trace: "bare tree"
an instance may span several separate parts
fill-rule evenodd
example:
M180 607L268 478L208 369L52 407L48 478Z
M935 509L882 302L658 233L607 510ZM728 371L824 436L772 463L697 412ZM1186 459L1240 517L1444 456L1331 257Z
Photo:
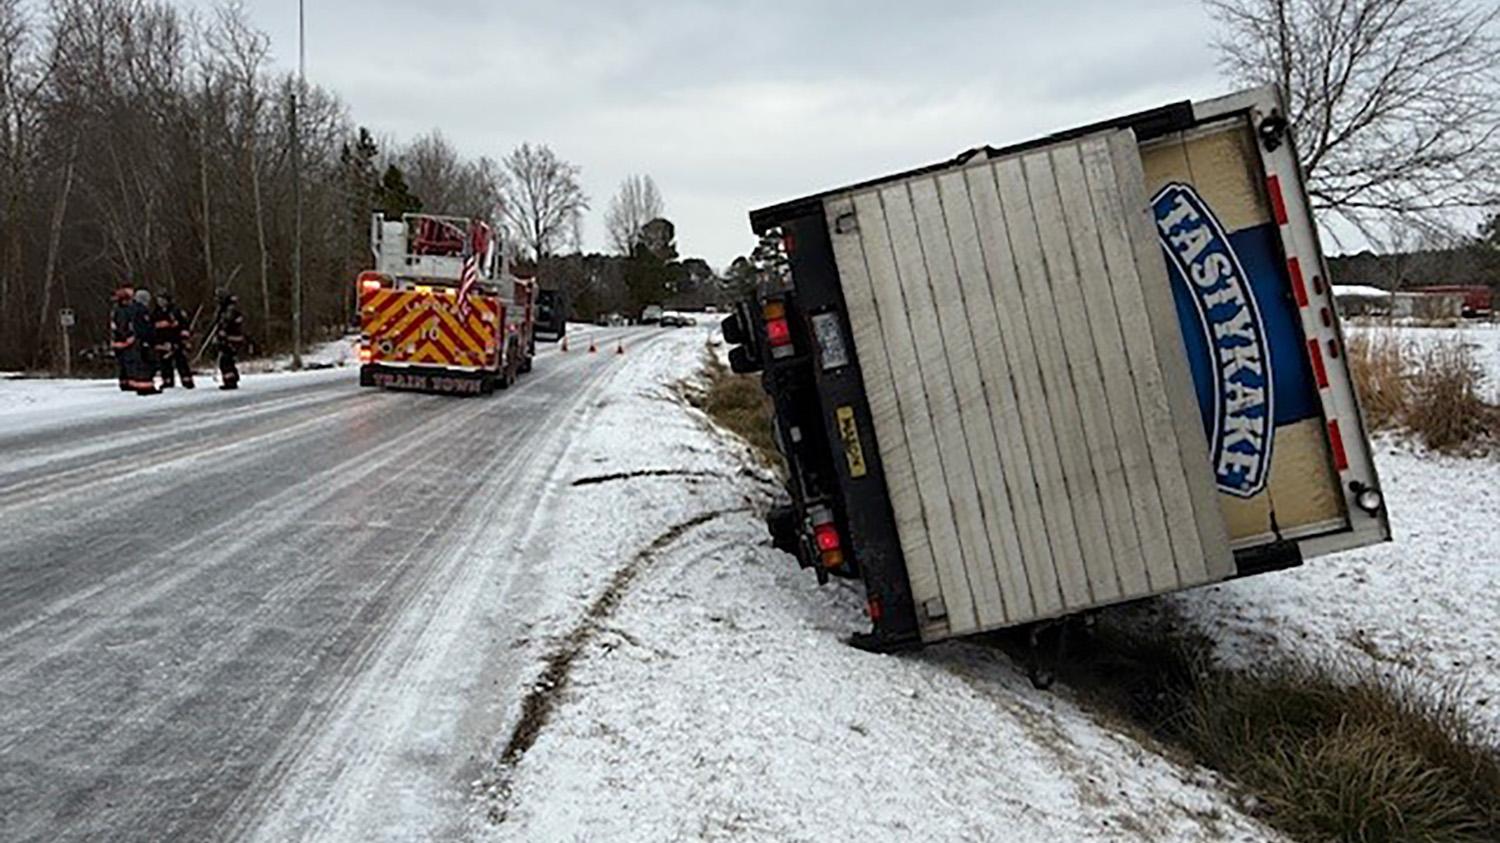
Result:
M589 201L579 182L580 168L562 160L547 146L524 143L502 159L500 170L501 217L511 238L521 249L521 256L539 261L566 245L576 245L581 238L581 213L589 208Z
M1278 83L1288 100L1289 116L1315 208L1336 213L1366 233L1397 218L1440 225L1460 209L1479 209L1500 203L1500 6L1482 1L1471 5L1451 0L1204 0L1222 29L1216 45L1223 51L1222 68L1234 79L1255 84Z
M433 212L466 216L494 220L500 204L499 190L502 179L498 165L491 159L466 160L439 132L435 130L418 138L402 150L397 157L412 192L421 197L426 207Z
M618 192L612 199L605 218L605 223L611 247L618 254L629 255L640 238L643 227L650 221L664 216L664 205L654 180L648 175L631 175L622 182Z

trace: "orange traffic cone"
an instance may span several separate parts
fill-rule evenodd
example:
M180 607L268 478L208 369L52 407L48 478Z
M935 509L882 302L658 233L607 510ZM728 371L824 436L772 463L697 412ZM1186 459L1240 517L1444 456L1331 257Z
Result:
M623 343L621 340L617 345L616 355L624 355L624 350Z
M597 352L597 345L595 341L591 340L588 352L592 354Z

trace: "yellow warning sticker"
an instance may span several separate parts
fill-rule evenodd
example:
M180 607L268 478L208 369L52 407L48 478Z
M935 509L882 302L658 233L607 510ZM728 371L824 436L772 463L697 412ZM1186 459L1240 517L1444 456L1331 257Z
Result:
M867 471L854 413L852 407L846 406L841 406L836 409L836 417L840 436L843 442L852 478L858 478L865 476Z

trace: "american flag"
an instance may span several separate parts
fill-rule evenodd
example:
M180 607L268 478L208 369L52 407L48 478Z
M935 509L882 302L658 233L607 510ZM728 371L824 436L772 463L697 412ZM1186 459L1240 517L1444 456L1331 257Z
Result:
M466 319L469 308L468 296L479 277L479 261L486 251L488 243L488 226L477 220L471 223L469 236L464 238L459 288L457 292L459 314Z

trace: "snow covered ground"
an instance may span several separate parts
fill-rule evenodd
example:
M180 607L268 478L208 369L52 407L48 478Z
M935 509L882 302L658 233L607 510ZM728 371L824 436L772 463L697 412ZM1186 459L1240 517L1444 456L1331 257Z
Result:
M1237 811L1213 775L1170 761L1059 694L1034 691L1016 666L994 650L961 641L902 656L867 655L841 642L862 623L862 596L848 584L820 588L790 558L771 549L759 518L772 486L736 443L682 401L674 384L694 375L711 334L710 319L627 351L630 364L589 399L589 425L568 436L567 458L548 470L568 476L539 506L536 529L492 546L493 554L538 560L536 621L516 640L490 641L489 660L503 657L522 678L563 662L563 682L554 686L525 682L532 694L494 716L497 722L531 721L540 728L517 743L507 730L474 756L463 836L498 840L705 839L794 840L927 838L1019 841L1128 840L1277 840L1277 835ZM1174 596L1167 601L1218 639L1225 653L1246 660L1296 653L1364 660L1424 681L1465 680L1474 717L1500 728L1500 460L1440 459L1387 439L1377 457L1396 532L1395 543L1312 561L1301 568ZM220 400L212 388L148 399L119 393L112 382L0 380L0 427L169 407L172 403ZM416 715L405 724L360 731L361 719L348 716L349 731L366 735L368 770L351 772L336 740L309 748L304 766L357 779L325 811L328 820L383 802L392 818L424 817L431 811L406 807L423 792L393 785L381 748L399 736L432 732ZM328 370L247 376L245 389L271 392L308 379L353 377L333 349ZM1500 382L1500 330L1484 326L1463 332ZM381 661L360 684L378 701L382 682L412 684L411 669ZM428 702L440 721L454 694L485 695L488 678L472 676ZM289 799L272 805L287 815L266 836L306 827L305 804ZM572 327L573 353L583 352L593 326ZM390 827L389 836L423 836L403 820ZM417 678L443 688L444 672L424 669ZM1401 329L1416 343L1438 334ZM525 754L501 761L510 745Z
M592 626L548 722L515 769L497 768L480 784L496 822L483 824L495 839L754 839L1197 840L1276 840L1276 835L1234 809L1211 774L1180 766L1120 733L1058 693L1037 692L1005 657L976 644L954 643L903 656L874 656L845 647L840 638L862 623L862 597L853 586L819 587L787 557L770 549L757 512L765 503L770 480L750 470L739 447L659 387L616 409L623 435L599 454L610 472L664 471L627 480L635 494L608 498L611 515L562 545L585 553L599 531L626 547L644 547L652 534L713 512L647 558L613 613ZM1302 568L1174 596L1167 601L1219 640L1226 655L1246 661L1290 654L1369 661L1431 684L1463 678L1474 718L1500 726L1500 461L1439 458L1384 440L1377 455L1398 539L1391 544L1311 561ZM1487 327L1462 332L1500 381L1500 331ZM580 495L569 502L584 519L602 503Z
M203 370L197 375L197 388L188 390L178 387L155 396L140 396L119 390L116 381L109 379L68 379L0 377L0 428L18 429L52 421L78 421L114 415L126 420L133 415L192 404L219 402L234 394L218 390L211 371ZM307 384L309 379L351 377L351 371L333 368L302 372L253 373L247 370L242 382L242 392L251 390L275 392Z
M1392 672L1436 690L1458 683L1473 719L1500 732L1500 457L1471 459L1433 455L1389 435L1376 441L1377 468L1391 515L1394 542L1309 561L1301 568L1180 594L1167 600L1218 642L1223 657L1244 662L1294 653ZM1389 336L1415 350L1455 340L1469 344L1476 362L1486 370L1489 393L1500 401L1500 324L1469 323L1459 328L1345 326L1350 335Z
M555 652L579 651L562 689L540 687L535 694L555 708L519 765L498 764L477 782L476 831L500 840L708 839L814 840L847 839L1106 840L1261 840L1278 838L1236 811L1209 774L1172 763L1108 728L1061 696L1036 691L1006 658L984 647L958 643L907 656L875 656L846 647L841 638L861 623L862 598L854 587L819 587L786 556L770 548L759 514L769 499L771 479L748 466L745 452L679 399L670 382L691 373L707 330L683 330L672 344L683 353L661 356L656 380L604 408L579 460L595 467L571 495L558 499L562 522L579 525L554 537L554 558L593 558L597 569L550 632ZM588 610L617 571L634 572L608 613L591 619Z
M1462 697L1475 721L1489 724L1500 737L1500 460L1449 458L1415 451L1388 438L1379 443L1376 462L1392 519L1394 542L1311 560L1299 568L1179 594L1167 599L1219 643L1221 655L1244 663L1291 653L1390 670L1436 689L1457 681L1467 687Z

